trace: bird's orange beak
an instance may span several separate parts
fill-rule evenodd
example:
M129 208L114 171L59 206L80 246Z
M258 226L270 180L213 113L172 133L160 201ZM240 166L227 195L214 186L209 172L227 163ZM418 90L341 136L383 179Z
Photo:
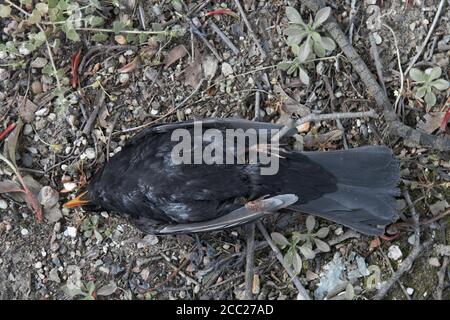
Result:
M82 197L88 192L84 192L77 196L73 199L69 201L64 204L64 207L69 208L70 208L81 206L90 203L90 201L88 200L83 200Z

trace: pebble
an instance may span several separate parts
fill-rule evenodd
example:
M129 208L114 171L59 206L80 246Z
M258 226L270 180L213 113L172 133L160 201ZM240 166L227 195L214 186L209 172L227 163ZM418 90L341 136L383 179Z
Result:
M0 209L4 210L7 209L8 205L6 201L2 199L0 199Z
M60 283L60 277L59 277L57 268L52 268L54 269L50 270L48 278L50 279L48 280L58 283Z
M27 236L29 233L28 229L24 228L22 230L21 228L21 233L23 236Z
M37 110L35 113L36 116L45 116L47 115L49 111L48 109L44 107L44 108Z
M33 131L33 129L31 125L29 124L25 124L24 129L23 131L24 135L30 135Z
M159 241L157 237L158 236L152 235L147 235L140 241L143 243L147 245L152 245L150 246L156 245Z
M438 258L434 257L430 257L428 261L431 266L436 267L440 267L441 265Z
M60 246L58 242L52 242L50 246L50 250L53 252L59 251L58 250Z
M42 262L38 261L40 262L38 262L33 266L37 269L41 269L42 267Z
M224 76L228 76L232 74L233 74L233 70L230 64L225 62L223 63L222 64L221 69L222 73Z
M223 247L223 249L228 250L230 249L230 245L228 244L224 244Z
M43 90L42 85L40 81L34 81L31 85L31 89L33 93L33 94L37 94L42 93Z
M119 82L123 84L129 81L130 76L128 75L130 74L124 73L123 73L119 75Z
M48 62L46 58L41 57L37 57L34 61L31 62L30 66L33 68L43 68Z
M414 293L414 289L409 287L405 289L407 290L405 291L409 294L407 295L412 295Z
M388 257L393 260L396 261L400 259L403 255L398 245L392 245L388 250Z
M44 186L40 191L38 195L38 199L39 199L41 205L46 209L50 208L54 206L58 203L59 197L59 193L55 190L49 186Z
M84 153L85 153L86 157L91 160L95 159L96 155L94 148L87 148Z
M77 229L74 227L67 227L66 231L65 229L64 235L74 238L75 238L77 233Z
M77 184L73 182L67 182L62 185L64 185L64 189L66 189L68 191L73 191L77 186Z

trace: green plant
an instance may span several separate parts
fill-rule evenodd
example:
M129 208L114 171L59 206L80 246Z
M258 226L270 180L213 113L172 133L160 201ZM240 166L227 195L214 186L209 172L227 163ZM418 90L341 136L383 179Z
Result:
M294 7L286 7L286 15L289 21L289 25L284 31L284 35L287 36L286 43L290 46L295 58L291 61L284 61L278 65L280 69L287 71L287 73L296 75L298 70L301 82L309 85L309 76L302 65L316 57L322 58L326 56L327 52L333 51L336 47L335 43L331 38L321 35L319 32L323 23L327 20L331 12L330 7L324 7L317 12L314 19L310 16L308 24L304 22L299 12Z
M304 234L297 232L292 232L290 240L280 233L274 232L271 235L273 241L283 249L286 249L284 256L284 261L288 266L292 266L297 275L302 270L302 260L299 251L307 260L315 258L316 252L330 252L330 247L325 241L321 240L327 236L329 232L329 228L327 227L320 228L317 232L313 232L316 224L315 218L309 215L306 221L307 232ZM316 250L313 250L313 243L315 244ZM300 241L304 244L299 245Z
M416 85L415 92L415 97L420 99L423 98L429 108L436 104L436 96L432 89L440 91L447 90L449 86L449 82L444 79L439 79L442 73L441 67L435 67L433 68L429 68L424 71L420 70L416 68L411 68L409 73L411 78L417 86Z
M116 291L118 287L113 281L108 284L103 286L96 291L96 284L92 281L90 281L86 283L81 282L81 287L70 288L66 287L66 293L72 298L77 296L81 296L80 300L96 300L98 296L107 296L111 295Z

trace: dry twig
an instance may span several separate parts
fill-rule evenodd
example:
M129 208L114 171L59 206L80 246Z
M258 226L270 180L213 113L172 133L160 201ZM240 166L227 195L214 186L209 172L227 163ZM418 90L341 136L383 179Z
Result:
M246 226L247 230L247 244L246 259L245 282L245 297L248 301L253 299L252 290L253 286L254 268L254 247L255 227L255 223L251 223Z

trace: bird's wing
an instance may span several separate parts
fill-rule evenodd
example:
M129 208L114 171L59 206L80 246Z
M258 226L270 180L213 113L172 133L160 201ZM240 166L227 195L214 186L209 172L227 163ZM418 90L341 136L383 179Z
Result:
M155 230L154 224L150 224L147 226L143 220L136 224L145 232L154 233L163 235L174 234L179 234L194 233L220 230L245 224L260 218L268 214L276 212L276 211L289 206L298 201L298 196L291 194L285 194L258 201L258 205L255 207L243 206L227 214L212 220L192 223L170 224L163 225Z

